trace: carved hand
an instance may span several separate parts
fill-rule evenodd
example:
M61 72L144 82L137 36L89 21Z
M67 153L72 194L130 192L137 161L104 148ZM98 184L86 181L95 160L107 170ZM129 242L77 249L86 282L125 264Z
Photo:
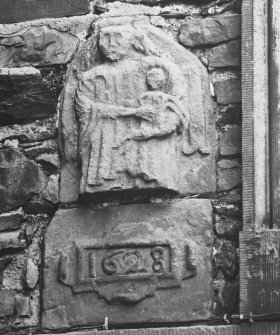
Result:
M136 116L144 120L149 121L151 122L155 120L157 112L151 107L147 106L144 107L142 107L138 108L136 112Z

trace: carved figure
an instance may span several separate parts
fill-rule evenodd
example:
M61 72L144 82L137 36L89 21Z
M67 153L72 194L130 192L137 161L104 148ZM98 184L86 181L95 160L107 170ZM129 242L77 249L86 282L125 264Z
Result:
M196 138L193 142L192 127L188 99L187 83L180 67L171 61L156 56L145 35L133 27L127 26L102 27L99 37L99 48L103 63L85 72L78 84L75 96L75 110L79 123L78 153L82 171L80 186L80 193L93 193L108 190L113 190L139 188L153 188L157 187L177 190L180 185L178 167L181 155L192 155L198 151L203 154L210 153L205 145L206 139L205 124L195 125Z

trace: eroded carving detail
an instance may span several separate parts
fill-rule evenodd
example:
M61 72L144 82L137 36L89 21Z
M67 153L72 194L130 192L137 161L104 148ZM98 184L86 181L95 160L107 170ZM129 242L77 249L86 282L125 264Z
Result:
M153 188L157 187L171 189L176 191L180 190L179 165L181 156L188 156L196 154L205 155L209 154L207 134L207 117L202 89L203 83L199 81L198 96L201 106L194 108L187 88L190 84L185 81L190 79L175 62L158 56L153 44L142 31L126 24L117 26L101 27L97 46L102 60L100 64L89 70L84 72L78 84L75 95L75 111L79 124L78 153L82 171L80 186L80 193L93 193L102 191L138 188Z
M180 270L180 276L172 267L172 262L174 262L170 245L166 244L155 245L153 244L145 244L132 246L128 245L105 247L97 243L90 245L78 244L70 249L65 253L61 255L59 270L59 280L64 284L71 287L74 293L89 292L97 292L99 296L105 298L108 302L117 301L132 303L136 303L147 297L154 295L156 290L165 288L180 287L182 280L196 276L196 268L192 263L192 259L186 259L186 267ZM186 258L190 255L186 253ZM189 250L188 246L185 250Z

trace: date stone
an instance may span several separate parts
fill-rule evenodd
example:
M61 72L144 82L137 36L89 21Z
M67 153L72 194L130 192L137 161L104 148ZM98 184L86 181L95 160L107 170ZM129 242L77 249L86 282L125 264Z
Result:
M111 323L117 323L190 320L210 317L212 297L211 287L212 209L210 201L189 199L167 204L139 204L108 207L104 209L88 210L79 208L57 211L47 231L45 245L43 308L42 322L44 330L65 329L74 326L86 326L91 324L104 322L104 317L108 316Z

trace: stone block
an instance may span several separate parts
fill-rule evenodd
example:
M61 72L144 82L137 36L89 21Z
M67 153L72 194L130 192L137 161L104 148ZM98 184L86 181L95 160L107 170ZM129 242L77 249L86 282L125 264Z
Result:
M19 294L15 296L16 304L16 310L18 315L21 316L30 317L31 315L30 297L26 296L23 295L23 294Z
M8 210L22 205L35 194L40 194L45 187L47 180L47 178L37 165L37 164L27 159L20 151L11 147L0 149L0 211Z
M23 216L21 211L16 211L14 212L4 213L0 215L0 232L7 231L11 231L18 230L20 227Z
M54 204L57 204L59 201L59 186L58 175L53 175L49 178L47 186L43 192L42 195L44 198Z
M80 1L72 0L29 0L2 0L1 4L0 23L6 24L9 23L25 21L43 18L54 17L58 17L71 16L85 14L89 12L89 0L78 0Z
M93 15L88 15L81 17L77 17L57 19L48 19L8 25L0 25L0 67L47 66L58 64L64 64L68 63L76 52L79 46L81 40L85 39L88 30L93 19ZM47 80L48 74L48 70L42 70L43 77Z
M94 24L94 33L86 42L69 67L61 105L62 111L61 123L64 164L76 164L80 169L79 192L81 196L94 195L110 191L118 194L122 191L155 193L163 191L182 194L215 192L215 165L216 137L209 81L206 69L195 55L188 51L157 28L150 25L146 18L141 16L131 17L124 17L98 19ZM100 61L96 64L97 50L101 50ZM66 185L62 181L61 189ZM62 194L69 192L65 190Z
M29 289L33 289L36 285L38 281L39 277L39 271L38 266L34 264L34 262L30 259L29 258L26 265L26 269L25 282L26 284Z
M220 216L216 215L215 219L215 223L214 225L216 232L218 236L224 238L234 241L238 241L239 236L239 232L241 231L242 226L242 222L238 219L225 216Z
M239 154L241 154L242 140L241 136L242 136L241 130L241 126L234 126L227 129L222 133L220 141L220 154L224 156L234 155Z
M16 295L15 291L4 290L0 290L0 317L10 316L14 314L15 310L15 295Z
M241 41L239 40L235 40L227 43L222 44L218 46L214 47L210 50L209 59L209 64L208 62L209 67L215 68L230 67L241 67Z
M217 97L217 102L221 104L227 104L240 103L241 101L241 83L240 79L236 78L231 78L224 80L215 82L214 85L215 93Z
M16 232L11 232L1 233L0 236L0 252L5 250L8 249L23 249L21 248L25 247L25 240L21 240L20 237L20 231L14 231Z
M47 230L45 244L44 281L42 326L44 330L65 329L74 326L85 326L98 323L104 323L104 317L108 316L111 323L120 323L162 321L177 321L210 318L211 312L212 294L211 290L212 208L210 201L189 199L167 204L142 204L115 206L92 210L79 208L57 211Z
M180 32L179 39L181 43L189 47L205 46L210 45L216 44L240 37L241 33L241 15L237 14L231 15L222 16L214 18L198 19L189 19L184 22L180 28Z
M12 261L12 257L8 256L9 257L0 258L0 285L2 285L4 272L7 267L11 262Z
M236 246L231 242L227 240L223 239L217 239L214 244L213 249L213 259L215 267L214 268L214 273L221 271L225 278L231 280L235 279L239 271L239 255Z
M4 68L0 69L0 125L5 125L24 121L25 120L45 118L55 113L56 111L53 98L51 93L43 83L39 70L31 67L26 67L24 68ZM0 50L0 63L1 61L1 48Z
M218 162L218 186L221 191L225 191L241 185L242 181L242 175L241 164L236 160L227 160L225 159Z

